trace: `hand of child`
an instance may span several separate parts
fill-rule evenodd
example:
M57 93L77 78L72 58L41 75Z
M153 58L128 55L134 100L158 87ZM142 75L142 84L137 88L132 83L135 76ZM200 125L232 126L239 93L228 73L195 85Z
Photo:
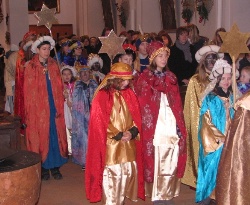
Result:
M67 104L70 109L72 106L72 102L68 100L67 99Z
M68 93L67 89L64 89L63 94L65 99L67 99L69 97L69 93Z
M132 135L129 131L125 131L124 133L123 131L123 137L120 139L125 142L126 142L130 140L131 140L132 136Z
M188 85L189 81L190 80L184 79L181 81L186 84L184 85Z

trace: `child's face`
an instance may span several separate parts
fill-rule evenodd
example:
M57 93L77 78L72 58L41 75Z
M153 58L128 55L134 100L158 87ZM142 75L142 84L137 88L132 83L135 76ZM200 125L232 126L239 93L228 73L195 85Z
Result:
M207 55L204 62L205 64L205 68L208 73L212 73L211 72L217 59L217 55L215 53L211 53Z
M67 45L66 45L62 48L64 53L68 54L69 50L69 46Z
M74 53L76 56L80 56L82 53L82 47L77 47L74 49Z
M229 87L231 86L232 82L232 74L230 73L225 73L227 74L223 74L219 84L219 88L220 86L224 92L227 92Z
M70 82L70 81L72 77L72 72L70 70L66 69L64 71L63 69L62 75L63 81L66 82Z
M143 55L147 55L147 49L148 43L146 42L142 42L139 46L139 51L137 51Z
M40 62L44 62L45 61L49 58L50 54L50 50L51 46L47 44L43 45L39 48L37 48L37 54L38 52Z
M127 54L123 55L119 58L119 62L122 62L127 64L131 66L132 66L133 60L133 59L132 55L128 55Z
M159 53L155 58L156 59L154 59L157 66L157 68L163 69L166 65L168 60L168 55L167 51L163 51Z
M249 83L250 83L250 75L247 71L243 69L241 72L240 81L240 82L244 84Z
M121 82L121 86L120 89L122 90L126 88L129 84L129 80L124 80Z
M80 78L83 82L87 83L90 79L90 71L88 70L84 70L80 72Z

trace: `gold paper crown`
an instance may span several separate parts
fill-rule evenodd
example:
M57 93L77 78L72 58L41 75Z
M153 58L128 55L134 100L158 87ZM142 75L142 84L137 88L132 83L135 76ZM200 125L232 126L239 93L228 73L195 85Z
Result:
M82 42L78 41L74 43L70 46L70 50L72 50L78 47L82 47L83 49L84 46Z
M66 43L70 43L71 40L67 38L63 38L60 42L60 46L61 46Z
M79 73L84 70L90 70L89 66L85 65L82 65L78 62L76 62L75 65L76 66L74 66L78 73Z
M150 37L151 36L147 33L139 35L139 38L142 42L147 41L148 41L148 40Z

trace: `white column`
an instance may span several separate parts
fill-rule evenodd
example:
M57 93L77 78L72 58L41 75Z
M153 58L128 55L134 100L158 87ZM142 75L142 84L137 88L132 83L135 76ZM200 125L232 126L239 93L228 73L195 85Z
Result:
M22 40L24 34L29 31L28 11L28 0L22 0L22 3L17 3L17 1L15 0L9 0L9 29L11 36L11 44L14 44L18 45L20 41L21 40Z
M80 35L85 35L89 33L88 28L88 0L83 0L83 11L82 15L83 21L83 33Z
M130 9L130 14L129 18L130 22L130 28L126 30L136 30L135 20L136 14L136 9L135 0L131 0L129 1Z
M217 28L221 28L222 26L222 0L217 0Z
M143 31L143 27L142 23L143 25L142 18L142 0L137 0L136 9L137 7L136 14L136 19L135 30L139 31L139 24L141 27Z
M78 36L87 35L89 31L88 30L88 0L76 0L76 29L77 33L76 33Z

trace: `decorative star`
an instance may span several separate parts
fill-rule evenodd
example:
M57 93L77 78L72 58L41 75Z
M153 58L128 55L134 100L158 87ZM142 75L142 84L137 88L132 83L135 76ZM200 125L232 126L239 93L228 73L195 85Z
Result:
M237 59L240 53L250 53L246 43L250 36L250 33L241 33L238 28L237 24L234 24L229 32L219 32L219 34L222 39L223 43L219 51L220 52L227 53L231 56L232 60L234 56L235 60Z
M123 42L125 41L126 37L119 37L115 34L113 30L111 30L111 31L107 37L99 37L100 40L102 44L102 46L99 52L100 53L107 53L109 57L112 60L118 54L125 54L125 52L122 46Z
M44 3L42 6L42 8L40 12L35 12L34 14L38 19L39 20L37 24L37 26L45 25L50 31L51 28L53 23L58 23L58 20L55 18L56 8L49 9Z

